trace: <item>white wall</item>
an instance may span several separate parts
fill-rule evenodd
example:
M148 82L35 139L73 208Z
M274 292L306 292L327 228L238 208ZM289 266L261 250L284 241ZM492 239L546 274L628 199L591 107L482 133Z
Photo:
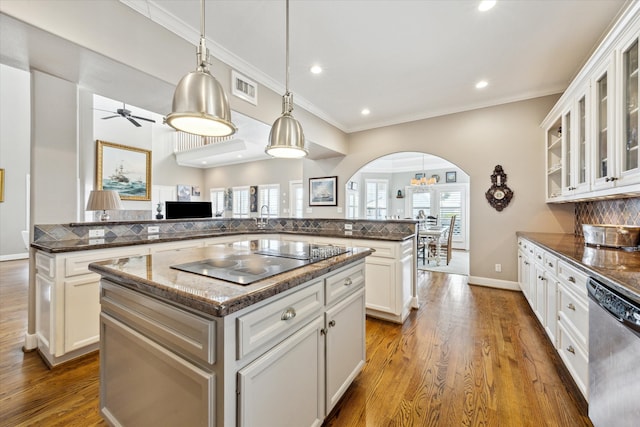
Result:
M30 154L30 73L0 64L0 132L0 168L5 169L4 202L0 203L0 260L14 259L28 257L28 252L23 243L20 231L29 229L28 210L28 185Z

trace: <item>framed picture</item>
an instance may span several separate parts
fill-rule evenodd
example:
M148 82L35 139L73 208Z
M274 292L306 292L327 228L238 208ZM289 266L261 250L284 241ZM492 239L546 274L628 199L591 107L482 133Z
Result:
M4 186L5 176L5 172L4 168L0 168L0 202L4 202Z
M187 185L177 185L177 200L180 201L191 201L191 186Z
M337 206L337 176L332 177L310 178L309 181L309 206Z
M425 173L416 173L415 175L415 179L418 180L419 180L425 177L426 176Z
M456 175L456 171L449 171L451 172L446 172L446 183L455 183L457 178Z
M198 186L192 186L191 191L191 195L195 197L200 197L201 193L200 187Z
M118 192L122 200L151 200L151 151L98 140L97 145L96 176L96 190L114 190Z
M348 187L351 190L358 190L358 183L353 181L350 181Z
M249 200L250 208L250 212L255 213L253 212L258 212L258 206L257 208L258 198L258 186L250 186L250 193Z

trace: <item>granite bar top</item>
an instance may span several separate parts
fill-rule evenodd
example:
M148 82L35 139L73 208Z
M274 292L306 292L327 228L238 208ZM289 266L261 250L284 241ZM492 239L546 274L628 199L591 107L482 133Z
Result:
M347 253L333 257L243 286L228 282L170 268L173 265L202 260L226 254L239 254L252 252L247 241L217 245L210 247L171 251L142 256L117 259L90 264L89 269L101 275L105 278L133 290L152 295L160 299L182 305L198 312L218 317L223 317L232 313L330 272L360 260L373 253L372 249L355 247L349 248Z
M280 234L316 236L387 241L402 241L413 238L415 234L368 231L342 231L332 230L320 231L316 230L312 231L298 230L286 231L280 230L276 231L268 229L257 229L249 231L199 231L162 234L147 234L127 236L107 237L101 238L35 242L31 243L31 247L50 253L59 253L102 249L138 245L158 243L195 239L200 239L247 234Z
M517 236L523 237L555 254L560 258L568 262L580 270L609 286L623 295L640 304L640 252L628 252L623 250L610 248L585 246L583 237L570 234L550 233L517 232Z

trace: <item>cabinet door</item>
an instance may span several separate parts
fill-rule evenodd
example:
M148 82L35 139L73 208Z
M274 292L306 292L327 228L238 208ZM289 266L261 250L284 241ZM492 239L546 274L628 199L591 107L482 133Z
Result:
M65 327L64 349L65 353L81 348L99 341L99 330L100 296L99 283L93 273L75 278L65 280L65 291L64 295L65 307L65 316L64 329Z
M368 256L366 262L366 270L365 274L366 280L366 307L372 309L394 314L399 314L398 306L396 298L396 260L389 258L383 258L372 256Z
M327 327L326 340L326 414L328 414L339 400L365 364L366 351L365 336L365 304L364 289L361 289L326 312L326 323Z
M576 120L575 145L575 164L573 182L573 193L584 193L590 189L589 182L589 157L590 151L588 147L590 144L590 133L588 133L588 127L590 123L589 109L588 108L589 100L588 91L586 91L577 99L576 112L577 113Z
M238 427L297 427L320 426L324 418L324 337L321 333L324 325L324 319L322 315L238 372Z
M621 111L622 131L620 135L618 147L619 173L614 177L617 185L626 185L640 182L640 171L639 162L640 156L638 146L638 131L639 127L638 108L639 91L638 76L638 40L637 35L622 48L620 73L622 88L622 92L620 101Z
M554 346L557 346L557 326L558 312L557 307L558 293L557 295L558 282L556 278L550 275L547 275L546 286L546 305L545 328L546 332Z
M563 115L562 124L562 133L563 137L562 146L562 162L563 166L562 189L563 195L571 191L569 187L572 187L573 166L572 140L572 111L568 111Z
M547 129L546 142L546 159L547 201L550 201L562 195L562 180L563 176L562 159L562 120L560 117Z
M529 280L531 275L530 271L531 265L529 259L527 255L526 250L519 250L518 257L518 278L520 287L526 299L530 301L530 293L531 293Z
M546 316L546 282L547 280L543 268L537 265L535 267L536 280L535 281L535 291L536 295L535 300L536 302L534 311L540 322L544 326L546 326L545 322Z
M592 82L593 115L595 122L592 149L592 186L594 190L611 187L614 183L610 179L610 174L612 174L615 166L614 160L613 137L614 109L615 103L613 102L614 92L614 85L610 83L610 78L614 75L613 68L613 61L609 60L595 73L595 77Z

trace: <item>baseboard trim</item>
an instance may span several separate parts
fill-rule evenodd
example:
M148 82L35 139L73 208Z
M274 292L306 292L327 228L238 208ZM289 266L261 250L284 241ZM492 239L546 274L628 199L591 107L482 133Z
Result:
M26 252L24 253L12 254L4 255L0 256L0 262L5 261L18 260L23 259L27 259L29 258L29 254L30 253Z
M522 291L518 283L518 282L497 279L489 278L474 276L469 276L468 281L469 285L475 285L488 287L501 289L517 291Z

